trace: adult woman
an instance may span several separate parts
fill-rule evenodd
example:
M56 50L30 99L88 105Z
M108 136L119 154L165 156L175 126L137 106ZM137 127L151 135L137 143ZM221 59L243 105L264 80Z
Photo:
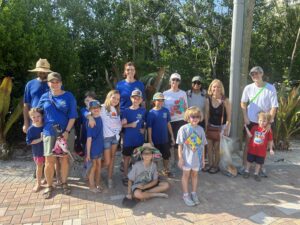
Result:
M214 79L209 86L208 91L208 97L206 101L206 111L205 115L206 133L211 129L215 128L219 128L221 133L226 136L228 136L230 131L231 111L231 105L229 101L225 96L224 86L220 80ZM219 172L220 152L220 140L214 139L207 134L208 146L208 160L209 166L205 170L213 174Z
M56 139L59 134L58 129L62 131L62 134L65 140L67 141L69 150L72 151L74 147L74 138L75 136L73 127L75 120L77 117L76 105L76 101L72 93L65 91L61 89L62 85L62 81L60 73L53 72L48 75L47 79L50 91L42 95L38 105L38 107L44 109L44 120L43 139L44 145L45 167L45 176L47 183L47 187L43 195L45 199L51 198L53 190L53 185L54 165L56 161L56 156L53 155L52 150L54 146ZM60 172L62 184L63 192L65 194L70 194L70 189L67 183L68 172L69 168L69 155L63 155L60 159Z
M144 84L140 81L137 80L137 76L134 63L132 62L127 62L124 66L124 71L123 76L126 78L123 80L118 82L115 88L119 91L120 95L120 108L121 114L125 109L130 107L132 103L131 102L130 97L133 90L138 89L142 92L144 100L145 98L145 89Z
M170 89L164 92L163 93L163 94L165 98L165 103L164 101L165 107L169 110L171 117L171 124L174 137L176 138L177 136L178 131L181 126L185 124L184 119L184 113L187 108L187 97L186 92L182 91L184 90L179 89L179 85L181 81L181 75L177 73L173 73L170 77ZM175 145L174 153L175 165L176 165L178 160L178 156L177 151L178 145Z
M205 109L206 95L206 91L203 89L202 84L202 80L200 76L194 76L192 79L192 84L191 89L187 91L187 95L188 107L195 106L197 106L202 112L204 116L205 114ZM204 130L205 128L205 123L203 119L199 124Z

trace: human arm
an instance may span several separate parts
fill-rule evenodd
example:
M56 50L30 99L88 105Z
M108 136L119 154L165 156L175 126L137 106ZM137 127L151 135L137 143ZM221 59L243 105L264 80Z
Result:
M272 107L270 111L269 112L270 116L271 114L271 118L270 122L273 123L274 121L277 110L277 107Z
M152 128L150 127L147 128L148 134L148 140L151 145L154 146L152 139Z
M86 143L86 149L87 153L86 154L86 161L90 161L91 159L90 155L91 149L92 138L90 137L88 137Z
M183 149L183 144L179 144L178 147L178 161L179 159L178 163L178 167L182 169L183 165L184 164L182 155Z
M133 181L129 180L128 181L128 185L126 198L127 197L128 199L132 199L133 196L132 195L131 189Z
M24 133L27 133L27 131L29 127L30 121L29 114L29 110L30 108L29 104L25 103L24 102L23 109L23 113L24 123L22 128Z
M205 105L205 133L207 130L209 118L209 100L210 99L206 98Z
M175 145L175 140L173 132L172 127L169 121L168 124L168 130L171 137L171 144L174 145Z
M141 184L136 187L140 189L142 190L144 190L154 187L156 184L157 186L158 180L159 179L154 179L156 180L153 180L150 182L146 184Z
M229 136L231 123L231 105L228 99L227 100L226 98L224 103L227 116L227 120L225 126L223 135L224 134L225 136Z
M273 140L269 141L268 143L270 150L270 155L274 155L275 154L273 148L274 150L274 144Z

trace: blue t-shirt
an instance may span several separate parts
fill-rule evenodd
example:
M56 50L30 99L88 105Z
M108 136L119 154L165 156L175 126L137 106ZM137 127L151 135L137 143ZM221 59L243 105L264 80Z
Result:
M43 94L39 102L38 107L43 109L44 111L44 128L43 132L45 136L55 136L57 135L54 129L53 130L53 125L54 125L58 124L62 130L63 131L66 129L69 119L76 119L78 116L76 107L76 100L71 92L65 91L64 93L58 96L54 96L49 92Z
M144 128L144 126L146 110L145 108L139 107L140 108L134 110L129 108L125 109L125 110L122 115L122 119L126 119L128 124L136 121L138 125L134 128L129 127L125 128L124 129L124 144L123 142L124 147L135 147L143 145L144 141L144 135L140 131L141 128Z
M169 110L164 107L160 108L162 109L157 110L151 109L147 115L147 127L152 128L152 140L155 145L158 144L165 144L169 142L168 133L168 122L170 122L170 115Z
M127 108L129 108L132 104L130 97L133 90L138 89L142 92L143 96L143 99L145 99L145 89L144 84L140 81L137 80L131 83L127 82L126 80L122 80L117 83L116 88L119 91L120 95L120 108L121 114Z
M32 151L33 157L43 157L44 155L43 146L43 142L40 142L36 144L31 144L32 141L36 139L41 138L41 134L43 131L43 127L36 127L32 125L28 128L26 136L26 142L27 144L32 146Z
M37 79L32 79L34 80L31 80L26 84L24 92L24 103L30 105L30 108L36 107L37 106L40 99L43 94L49 91L49 89L48 85L46 81L42 81Z
M87 138L91 137L92 139L90 155L91 155L91 158L98 155L102 155L102 154L104 150L104 142L103 129L103 125L101 117L96 117L98 118L94 118L96 123L96 125L92 128L88 126L88 123L86 123L87 137Z
M88 109L86 107L82 107L80 110L80 116L81 132L81 138L80 140L81 144L85 145L86 143L87 136L86 133L87 133L86 129L86 125L88 122L87 118L86 118L89 113L90 113Z

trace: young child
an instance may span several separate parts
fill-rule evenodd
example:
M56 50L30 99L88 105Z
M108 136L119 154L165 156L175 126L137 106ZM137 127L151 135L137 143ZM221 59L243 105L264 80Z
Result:
M196 191L197 191L198 177L198 171L205 166L204 151L204 147L207 143L204 131L202 127L197 124L203 119L203 115L198 107L193 106L187 109L184 115L184 119L189 123L184 125L179 129L176 142L179 146L178 150L178 156L179 160L178 165L183 171L182 179L183 199L187 206L194 206L200 203ZM192 186L192 191L190 196L188 190L188 189L190 176L191 176Z
M171 155L170 150L169 140L168 133L169 132L171 139L171 144L174 145L175 143L174 137L172 129L170 122L170 115L169 110L163 107L164 101L164 97L161 92L157 92L153 97L153 102L154 106L149 112L147 116L148 141L156 148L160 150L163 158L163 163L164 169L162 174L166 176L170 176L169 165L169 159Z
M121 132L122 126L120 116L120 95L118 90L111 90L107 95L104 103L101 108L101 116L103 124L104 142L104 163L108 168L108 187L110 190L113 186L112 176L113 174L113 167L114 163L115 155L120 137L119 133Z
M144 125L145 119L146 109L139 106L143 100L142 92L137 89L131 92L131 97L132 105L128 108L123 111L122 116L122 122L124 129L123 152L124 169L122 181L126 187L128 183L127 173L128 175L128 168L132 153L134 149L138 147L143 145L144 141Z
M256 163L255 168L254 179L259 182L261 179L259 175L259 172L263 164L265 159L268 146L269 146L271 155L274 155L273 146L274 146L272 132L270 124L271 119L271 115L267 113L261 111L258 115L258 125L252 127L251 132L247 128L247 133L250 139L248 146L247 159L246 165L245 172L243 176L245 178L249 178L250 175L249 170L252 163L254 162Z
M130 199L135 198L140 200L144 200L155 197L160 197L167 198L168 194L162 193L168 190L170 186L168 182L158 181L158 174L156 165L153 161L153 156L154 158L153 152L155 149L149 144L144 144L143 146L137 149L141 155L142 159L141 161L137 161L133 166L131 170L128 175L129 180L128 183L128 187L127 198Z
M101 159L103 152L104 148L103 127L102 120L100 114L100 108L101 106L99 101L95 100L89 102L89 109L96 123L94 127L92 129L88 124L87 122L86 127L87 131L86 152L86 160L87 162L91 161L92 165L90 170L88 174L89 185L90 191L94 192L95 193L101 192L103 188L101 187L100 183L101 163Z
M37 192L41 189L43 170L44 162L45 162L42 137L43 125L43 112L41 109L37 108L31 108L29 112L30 119L32 120L32 124L28 129L26 137L26 140L27 144L32 146L32 149L33 159L36 165L36 183L33 189L33 192Z

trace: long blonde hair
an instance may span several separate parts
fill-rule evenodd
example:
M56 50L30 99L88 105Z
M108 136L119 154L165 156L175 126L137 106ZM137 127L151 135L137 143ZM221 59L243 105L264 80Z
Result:
M225 97L225 92L224 87L222 81L219 80L219 79L215 79L210 83L207 93L209 96L212 96L213 92L212 94L212 86L216 83L218 83L220 85L221 89L221 93L222 97Z
M109 91L106 97L104 104L105 109L109 112L111 111L111 97L116 94L118 94L120 97L120 94L118 90L112 90L110 91ZM115 106L116 110L118 115L120 115L120 100L118 104L118 105Z

